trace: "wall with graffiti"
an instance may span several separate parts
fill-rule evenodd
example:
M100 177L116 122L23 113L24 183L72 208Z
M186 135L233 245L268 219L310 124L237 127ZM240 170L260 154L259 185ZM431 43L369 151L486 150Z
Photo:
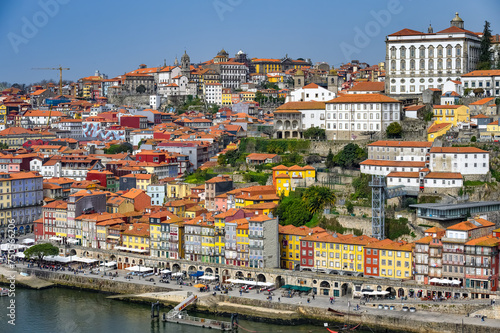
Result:
M125 140L125 131L122 129L112 129L106 128L99 122L83 122L82 124L83 134L85 138L99 140L103 141L120 140Z

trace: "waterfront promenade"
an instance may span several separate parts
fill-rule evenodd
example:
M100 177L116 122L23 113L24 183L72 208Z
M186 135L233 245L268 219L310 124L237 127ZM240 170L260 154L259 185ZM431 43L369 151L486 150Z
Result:
M239 306L243 309L248 306L240 305L254 299L262 304L262 309L254 308L257 314L274 311L265 307L271 307L272 303L280 303L284 305L307 307L326 310L332 308L337 311L388 317L403 318L408 321L446 323L455 325L463 322L466 325L473 325L500 329L500 320L488 318L483 321L479 318L474 317L475 314L484 314L493 310L490 305L490 300L483 299L473 300L450 300L441 302L425 301L418 299L410 299L402 301L401 299L391 300L378 300L361 305L359 311L353 311L353 308L360 304L360 300L349 297L336 297L333 304L328 296L315 295L314 299L310 296L295 297L291 298L282 297L279 289L275 291L272 300L268 300L268 295L264 293L258 293L254 290L240 295L238 288L234 288L227 295L230 299L231 308L236 312ZM150 293L141 293L134 295L122 295L127 297L116 296L112 298L119 298L149 301L157 300L171 303L173 299L181 299L188 292L192 292L200 298L207 298L212 296L212 292L200 292L199 288L191 287L187 285L178 285L175 280L167 284L159 282L159 276L151 276L156 282L151 282L146 279L135 276L132 280L125 279L129 271L118 270L118 277L112 278L116 281L138 286L147 286L164 287L166 292L158 291ZM471 314L470 318L463 314L446 313L446 310L433 312L419 310L422 304L434 305L438 304L445 307L453 304L452 308L462 307L465 309L467 305L473 306L477 309L483 307L484 309ZM109 276L90 274L88 268L85 274L79 272L77 275L100 280L111 280ZM23 271L39 271L40 269L36 267L28 269L27 264L19 263L15 269ZM413 313L400 311L402 305L417 307L417 312ZM396 311L378 309L379 304L396 306ZM53 271L57 274L74 274L67 271ZM220 303L221 308L227 308L228 302L224 301ZM350 323L356 323L356 317L351 316ZM6 266L0 264L0 275ZM497 303L495 312L500 311ZM283 316L289 311L282 311ZM114 273L117 270L110 270ZM336 318L339 321L345 320Z

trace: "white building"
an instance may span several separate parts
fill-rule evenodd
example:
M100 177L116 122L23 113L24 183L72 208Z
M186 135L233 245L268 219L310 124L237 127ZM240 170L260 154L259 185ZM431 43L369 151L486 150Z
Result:
M151 199L151 205L154 206L161 206L164 204L166 196L166 185L161 185L157 184L155 185L149 185L148 184L146 193Z
M369 159L360 163L360 169L361 173L373 175L387 176L392 172L418 172L425 167L426 163L425 162L397 161L377 160Z
M44 163L41 158L36 157L30 161L30 171L37 171L42 175L44 179L48 178L57 177L62 177L62 166L61 162L56 159L51 158Z
M161 104L161 96L159 95L150 95L150 102L149 104L152 109L158 110Z
M332 133L328 136L334 139L350 139L354 140L365 132L378 132L385 131L388 126L393 122L400 122L401 105L399 101L384 95L378 94L347 94L326 102L326 132Z
M219 106L222 106L222 85L219 83L205 83L203 87L203 92L205 96L206 103L209 104L215 104Z
M135 130L130 133L130 143L134 146L138 146L141 140L153 139L154 134L153 130L147 130L142 129L144 130Z
M286 102L303 101L305 102L310 101L321 101L325 102L330 100L336 97L335 93L329 90L319 86L315 83L311 83L303 87L295 90L289 93L286 98Z
M407 29L403 29L386 37L386 93L394 95L420 94L428 88L437 88L442 89L443 84L450 79L459 81L462 74L475 70L479 58L480 38L479 34L464 29L464 21L457 15L450 23L450 27L436 33L429 27L428 33Z
M500 96L500 70L480 70L474 71L462 75L462 80L465 88L469 88L473 90L477 88L483 88L485 97L486 96L496 97Z
M431 172L424 176L424 185L425 189L433 191L433 190L438 191L442 189L461 188L463 185L463 179L462 174L458 173L442 172Z
M58 128L61 130L69 131L69 137L78 140L83 140L84 136L83 135L82 119L63 119L53 125L54 128Z
M426 162L426 156L430 151L433 142L421 141L390 141L378 141L368 144L368 159L400 161L413 161Z
M248 72L248 68L245 64L231 61L228 61L219 63L220 79L223 87L226 88L240 89L242 83L247 82Z
M453 80L448 80L450 81L446 81L443 85L442 90L443 93L450 92L454 92L458 94L459 96L463 96L464 94L464 89L463 85L461 81Z
M463 175L486 175L489 171L489 153L490 152L473 147L433 147L430 151L429 169L433 172L446 172L459 173Z

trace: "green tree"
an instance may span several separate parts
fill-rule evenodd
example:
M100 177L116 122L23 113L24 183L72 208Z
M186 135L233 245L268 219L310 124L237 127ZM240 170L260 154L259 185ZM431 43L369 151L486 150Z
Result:
M353 214L354 210L354 205L351 201L347 200L345 202L345 206L347 211L349 214Z
M230 150L226 152L225 156L227 160L227 164L229 164L234 167L241 156L242 155L238 149L234 149L236 150Z
M309 139L326 140L326 134L325 129L322 129L318 127L312 127L308 129L303 133L305 139Z
M280 224L285 225L303 226L311 220L312 215L309 211L305 202L300 198L295 198L287 197L279 204L275 211L275 215L279 216Z
M227 159L225 154L220 154L217 159L218 164L222 166L226 166L227 164Z
M306 163L309 164L321 163L322 160L320 156L316 154L314 154L307 156L307 158L305 160Z
M336 196L333 190L329 188L321 186L312 186L307 188L302 197L303 201L305 201L308 211L312 214L321 213L325 207L334 205L336 201Z
M477 67L478 70L487 70L491 69L491 34L490 23L486 20L483 31L483 35L481 39L479 54L479 59Z
M476 136L472 136L470 141L473 142L477 142L477 140Z
M111 145L108 149L104 149L105 154L116 154L124 152L132 152L133 150L133 148L131 144L129 143L123 143L118 145L119 144Z
M326 162L325 163L327 168L330 169L334 167L335 165L334 159L334 155L330 147L329 152L326 158Z
M33 259L38 258L39 262L41 262L45 256L54 256L59 254L59 248L49 243L41 243L43 244L39 244L31 246L31 247L24 251L24 253L27 259Z
M386 133L389 138L400 138L402 134L402 127L399 123L395 122L394 122L390 124L389 125L386 130Z
M343 168L355 168L359 167L359 163L367 158L367 153L364 149L353 143L349 143L333 158L334 164Z
M262 104L264 97L264 96L261 91L257 91L255 95L255 98L254 99L257 103Z
M142 85L140 85L136 88L136 92L140 94L141 94L145 93L146 89L146 87L145 86L141 84Z

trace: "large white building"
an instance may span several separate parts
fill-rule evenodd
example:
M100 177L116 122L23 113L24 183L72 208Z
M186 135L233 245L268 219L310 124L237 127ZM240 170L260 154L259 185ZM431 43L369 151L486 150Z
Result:
M399 101L384 95L378 94L347 94L326 102L326 129L327 135L333 139L352 140L368 132L378 132L385 131L389 124L393 122L400 122L401 105Z
M290 92L287 96L286 99L287 102L304 101L304 102L311 101L321 101L325 102L330 100L336 97L336 93L322 87L314 83L311 83L303 87Z
M459 80L463 74L475 70L479 58L480 34L464 29L464 22L457 14L450 23L450 27L435 33L430 26L427 33L408 29L404 29L387 36L386 41L386 93L393 95L409 95L420 94L428 88L442 88L443 83L449 80Z
M368 159L379 160L406 161L415 161L424 162L426 161L426 157L430 150L433 142L419 141L395 141L387 140L385 141L378 141L368 144Z

